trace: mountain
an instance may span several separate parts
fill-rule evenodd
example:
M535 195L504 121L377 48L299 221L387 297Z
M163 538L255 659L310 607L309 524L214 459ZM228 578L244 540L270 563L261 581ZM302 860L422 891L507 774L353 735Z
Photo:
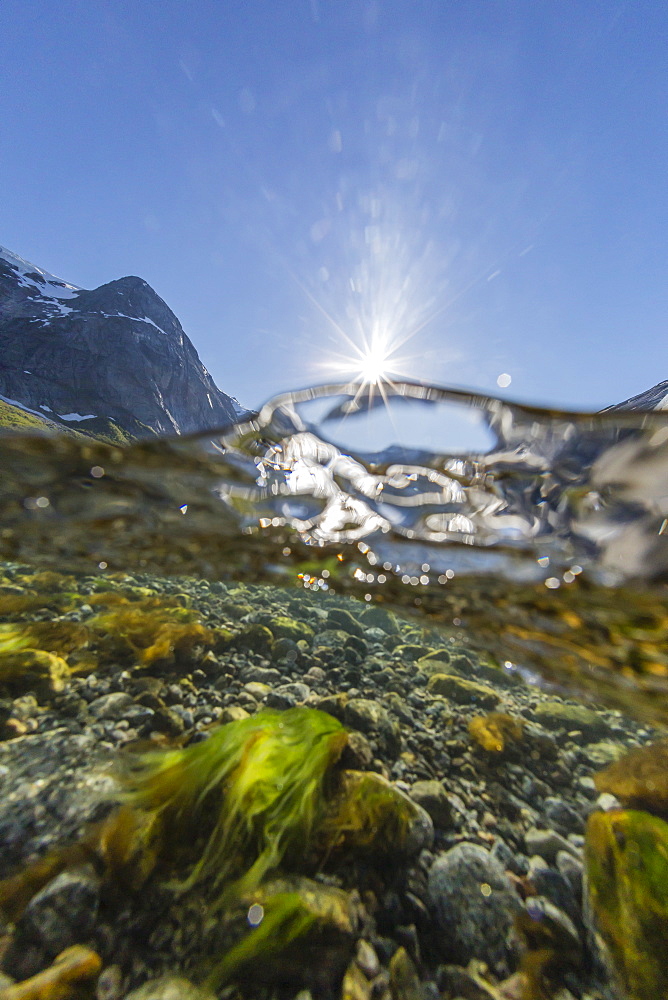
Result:
M630 398L623 402L606 407L603 412L618 410L659 410L668 409L668 381L663 381L651 388Z
M124 277L89 290L67 283L0 247L0 400L9 411L18 410L40 420L91 434L118 439L164 434L179 434L227 425L244 412L237 402L217 388L173 312L148 284L139 277Z

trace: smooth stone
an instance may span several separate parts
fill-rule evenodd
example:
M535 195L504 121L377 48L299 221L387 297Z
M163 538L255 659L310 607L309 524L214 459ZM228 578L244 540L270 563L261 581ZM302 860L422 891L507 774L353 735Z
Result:
M533 711L533 719L548 729L555 729L580 730L584 735L592 737L605 734L609 728L608 724L598 712L580 705L576 706L570 705L557 701L546 701L539 704Z
M97 718L105 718L115 720L120 720L126 717L126 713L137 704L129 694L122 692L114 692L94 699L88 706L89 712Z
M31 899L17 926L19 939L25 937L38 942L51 959L65 949L86 939L95 925L100 900L100 879L90 865L76 869L63 872L54 878Z
M552 829L539 829L534 827L526 831L525 836L526 853L530 855L539 855L548 862L552 862L559 851L565 851L576 857L580 856L579 852L570 841Z
M559 833L566 835L569 833L578 833L583 831L584 821L583 817L574 809L557 797L549 796L544 800L543 807L545 816L551 827Z
M386 635L397 635L400 631L395 617L389 610L376 606L365 609L360 615L360 620L365 627L379 629Z
M243 690L249 694L258 701L262 701L268 695L272 688L267 684L259 682L250 682L243 685Z
M415 781L410 788L410 797L429 813L436 827L445 829L452 826L453 818L453 808L447 793L441 781L433 779Z
M497 707L502 699L492 688L461 677L442 674L432 674L427 685L427 691L431 694L445 697L452 701L462 704L471 704L485 709Z
M364 628L356 618L348 611L344 609L333 609L328 612L327 625L337 629L341 629L350 635L362 638L364 635Z
M466 966L471 959L476 958L486 962L498 977L506 976L517 953L518 942L514 933L514 919L521 909L521 903L501 864L489 851L475 844L466 842L456 845L436 860L429 871L428 884L429 899L437 928L441 934L438 945L443 960Z

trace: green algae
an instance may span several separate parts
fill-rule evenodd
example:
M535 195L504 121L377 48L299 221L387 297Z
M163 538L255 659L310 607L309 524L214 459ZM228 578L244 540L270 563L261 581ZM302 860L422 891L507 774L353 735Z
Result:
M216 988L230 979L252 963L266 961L284 952L287 947L298 938L302 938L313 926L316 918L305 905L300 894L296 892L278 894L272 899L266 901L261 908L262 914L261 923L229 950L217 964L207 978L206 983L209 987ZM256 901L253 905L260 906Z
M616 810L609 812L595 812L589 818L586 831L585 853L589 900L597 928L602 938L619 981L630 1000L657 1000L668 996L668 969L665 963L665 950L668 939L668 823L659 818L638 810Z
M197 832L209 816L214 819L198 860L181 886L185 890L206 878L220 891L220 903L258 886L271 871L279 867L286 855L307 843L323 809L325 779L347 740L342 724L325 713L313 709L297 708L282 712L268 710L223 726L205 741L186 748L142 755L126 776L128 805L162 815L167 841Z

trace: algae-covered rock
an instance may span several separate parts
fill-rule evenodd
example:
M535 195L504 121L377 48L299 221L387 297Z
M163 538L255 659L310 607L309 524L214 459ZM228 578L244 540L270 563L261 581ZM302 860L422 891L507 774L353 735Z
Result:
M459 704L471 704L484 708L495 708L501 701L501 697L490 687L461 677L442 674L432 674L427 686L429 694L442 696Z
M126 777L128 805L145 813L160 813L163 822L165 850L172 844L188 843L205 822L210 833L182 888L189 888L204 879L220 890L220 902L256 888L290 853L302 858L313 828L324 808L326 776L344 748L347 736L339 721L318 710L299 707L283 712L270 710L221 726L206 740L181 749L142 754Z
M314 635L314 630L307 624L296 620L287 616L277 616L271 618L270 628L273 635L276 639L283 638L292 639L295 643L303 639L310 644Z
M360 620L366 628L379 628L388 635L396 635L400 632L395 616L389 611L384 608L378 606L374 606L365 609L360 615Z
M597 791L611 793L626 807L633 809L644 809L668 818L668 740L664 739L625 754L601 772L593 776Z
M235 634L231 641L231 645L237 648L244 649L258 653L263 656L269 657L271 654L271 648L274 641L274 636L271 630L265 626L258 624L252 624Z
M666 944L668 940L668 824L661 819L637 810L592 813L587 824L585 850L587 883L591 910L596 928L602 938L619 981L630 1000L655 1000L668 996L668 967L666 963Z
M381 776L372 772L342 771L338 792L328 804L324 818L317 830L314 838L319 852L325 855L353 852L357 854L365 852L374 857L413 856L432 845L434 834L433 822L427 811Z
M358 894L318 883L306 878L293 877L274 880L241 897L227 922L231 935L238 938L212 970L206 983L216 987L231 980L254 983L289 983L328 992L340 981L351 959L364 914Z
M438 674L449 676L462 676L456 667L452 665L451 660L447 651L438 651L438 656L431 654L419 658L416 662L416 668L422 673L429 677Z
M64 659L57 655L43 650L26 649L15 653L0 653L0 686L12 693L34 689L38 693L47 694L58 693L64 689L71 676L70 668Z
M570 705L556 700L540 702L534 710L533 719L547 728L554 729L580 730L587 736L592 738L606 734L609 727L604 718L598 713L581 705Z
M400 946L391 958L389 967L390 985L392 1000L422 1000L423 995L421 990L419 977L414 963L404 947Z
M522 720L514 718L506 713L494 712L483 716L476 716L469 721L468 728L472 740L485 751L491 754L501 754L508 749L522 742L524 727Z

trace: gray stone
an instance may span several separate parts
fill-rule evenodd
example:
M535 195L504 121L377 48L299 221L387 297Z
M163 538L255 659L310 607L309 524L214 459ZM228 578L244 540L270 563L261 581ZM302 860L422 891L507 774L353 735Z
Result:
M91 734L73 734L64 727L46 733L33 734L0 743L0 771L3 775L0 802L0 879L18 869L30 858L41 855L61 843L78 839L87 825L104 817L109 811L111 797L117 787L110 771L108 753L97 746Z
M410 797L425 809L431 817L436 827L446 829L452 825L453 819L453 808L447 793L442 783L437 780L421 780L414 783L410 789Z
M529 855L537 854L547 861L552 862L559 851L565 851L577 857L579 853L572 843L554 830L546 829L531 828L525 832L525 840L526 850Z
M328 626L333 628L342 630L351 635L362 638L364 634L364 628L354 616L350 612L343 609L333 609L329 611L327 620Z
M310 688L304 684L297 682L280 685L270 691L267 695L265 704L269 707L283 710L294 707L299 703L303 703L310 696Z
M338 648L343 648L348 637L348 633L340 629L326 629L317 633L314 640L314 650L319 647Z
M31 899L17 926L19 941L23 937L36 942L52 958L65 949L86 939L94 927L99 904L100 879L90 865L80 868L63 872L56 877Z
M98 718L102 718L111 719L117 721L126 717L126 712L136 705L135 701L129 694L122 692L115 692L97 698L90 703L88 707L91 714Z
M484 960L498 977L506 977L519 947L514 934L514 919L521 909L521 903L501 865L487 850L475 844L461 843L452 848L434 862L429 872L428 887L430 904L440 936L437 942L441 959L465 966L473 958Z
M265 684L276 684L281 682L283 676L277 669L257 666L251 666L242 670L240 678L243 682L255 682Z
M566 835L573 832L582 832L584 821L583 817L574 809L561 799L553 796L549 796L544 800L543 807L545 816L551 827L559 833Z

